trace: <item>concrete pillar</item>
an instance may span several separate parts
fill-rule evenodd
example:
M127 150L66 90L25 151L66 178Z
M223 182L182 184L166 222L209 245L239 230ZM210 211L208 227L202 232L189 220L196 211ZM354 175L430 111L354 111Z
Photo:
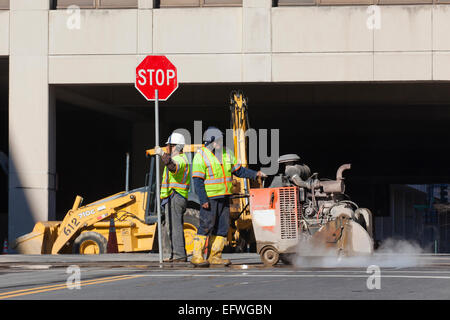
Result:
M10 21L10 60L9 83L9 166L10 170L9 179L9 217L8 222L9 238L10 242L15 238L31 231L36 221L54 220L55 216L55 140L54 96L48 85L48 30L49 0L15 0L11 2Z
M243 45L242 50L244 54L242 57L242 81L247 82L267 82L271 81L271 53L272 49L271 42L271 16L272 0L243 0L243 30L242 41Z
M137 46L137 53L140 55L147 55L152 54L153 50L153 0L139 0L138 5L139 10L138 11Z
M153 7L153 2L155 1L151 0L138 0L138 8L141 9L152 9Z

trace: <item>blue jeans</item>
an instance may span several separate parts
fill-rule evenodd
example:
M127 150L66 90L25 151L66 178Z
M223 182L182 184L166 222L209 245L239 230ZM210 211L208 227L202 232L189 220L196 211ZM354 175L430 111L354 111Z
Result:
M229 197L222 197L224 198L213 199L209 199L209 204L210 206L208 210L201 207L200 212L200 223L197 234L205 236L216 235L226 237L228 233L229 223Z

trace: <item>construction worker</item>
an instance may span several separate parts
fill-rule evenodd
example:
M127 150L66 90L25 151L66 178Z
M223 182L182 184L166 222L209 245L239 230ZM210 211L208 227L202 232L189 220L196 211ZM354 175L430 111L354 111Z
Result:
M222 259L222 252L225 245L229 226L229 197L232 193L232 174L242 178L256 179L258 177L268 177L260 171L257 172L243 167L239 164L231 151L223 147L223 133L217 128L213 127L209 127L204 134L204 139L205 147L202 147L196 154L193 161L193 176L194 185L200 200L201 205L200 210L200 222L197 234L194 239L194 249L191 263L197 266L206 267L210 265L229 265L231 262L227 259ZM211 244L211 251L208 260L205 260L202 253L208 236Z
M186 210L188 194L190 182L190 165L186 156L183 152L185 141L183 134L175 132L171 134L166 143L167 147L167 153L158 146L155 147L155 153L161 156L161 159L164 165L163 174L160 192L161 204L164 213L163 232L162 238L164 262L187 262L187 257L185 249L185 244L183 226L183 217Z

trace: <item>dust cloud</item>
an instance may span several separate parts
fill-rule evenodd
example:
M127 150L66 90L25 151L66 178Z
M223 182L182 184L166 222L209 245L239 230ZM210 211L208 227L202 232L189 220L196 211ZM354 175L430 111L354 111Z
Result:
M416 267L421 265L422 263L418 255L425 252L416 242L398 239L386 239L372 255L363 255L347 257L337 257L335 250L328 249L323 246L315 245L308 241L300 241L297 252L292 260L292 264L298 268L334 268L341 267L366 268L371 265L388 268L388 267L397 268Z

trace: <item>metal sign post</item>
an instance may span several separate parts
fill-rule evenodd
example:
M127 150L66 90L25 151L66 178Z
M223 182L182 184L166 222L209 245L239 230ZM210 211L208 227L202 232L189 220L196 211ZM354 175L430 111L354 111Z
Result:
M159 147L159 100L166 101L174 91L178 88L177 71L176 67L164 56L147 56L136 68L135 88L149 101L155 101L155 145ZM162 242L161 211L160 190L160 156L156 154L156 197L156 206L158 222L158 232L159 261L161 265L163 261Z
M160 157L158 154L156 160L156 204L157 208L158 228L158 241L159 261L161 265L163 263L162 240L161 216L161 212L160 189ZM156 88L155 93L155 145L159 147L159 106L158 91Z

